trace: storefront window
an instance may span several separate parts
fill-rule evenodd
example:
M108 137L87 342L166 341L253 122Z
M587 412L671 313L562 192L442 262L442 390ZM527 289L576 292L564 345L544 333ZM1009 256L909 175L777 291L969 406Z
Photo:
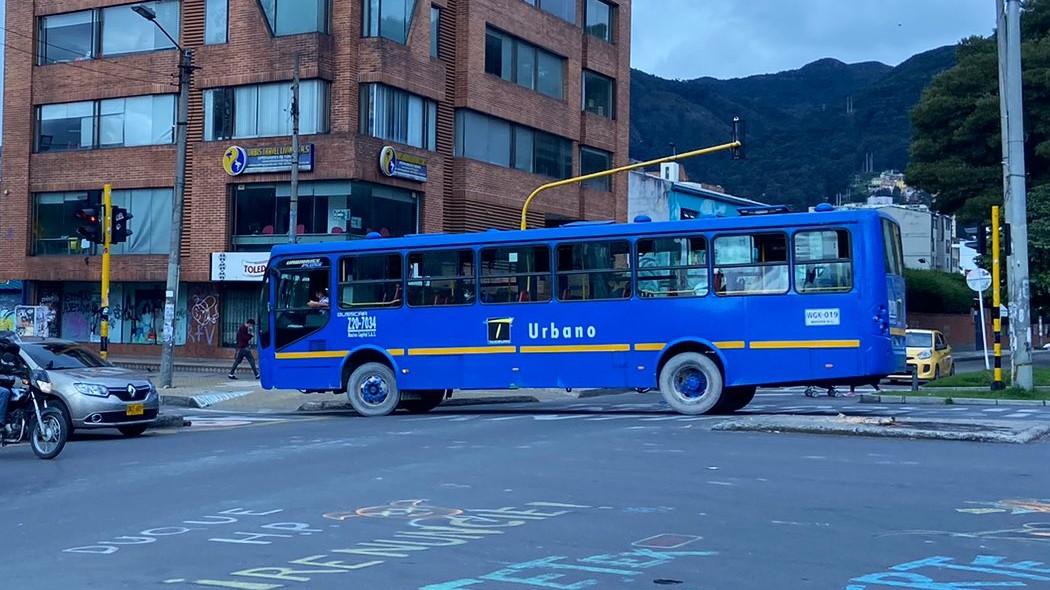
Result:
M162 341L163 327L164 287L163 283L113 283L110 293L110 342L118 344L158 344ZM52 336L79 342L99 342L99 309L101 301L100 286L96 283L67 283L41 286L39 304L49 307L53 315ZM176 344L183 345L186 341L186 306L185 287L181 287L178 299L179 303L175 320Z
M363 182L324 181L300 184L297 233L303 242L340 241L364 236L373 231L386 236L400 236L418 232L418 196L414 192ZM236 251L268 251L273 245L287 240L290 206L289 184L254 184L233 188L234 211L233 244Z
M259 319L261 284L245 285L229 286L225 288L222 298L221 331L221 343L223 347L235 347L237 333L241 325L249 319Z

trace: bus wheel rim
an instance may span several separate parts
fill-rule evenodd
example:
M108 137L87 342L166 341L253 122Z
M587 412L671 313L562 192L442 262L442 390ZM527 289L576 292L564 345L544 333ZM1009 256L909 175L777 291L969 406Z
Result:
M707 393L708 381L704 373L697 367L688 366L680 368L675 372L673 382L674 392L677 398L690 403L698 401Z
M359 387L360 398L365 402L371 405L380 405L386 400L389 394L389 386L384 378L379 375L371 375L363 381Z

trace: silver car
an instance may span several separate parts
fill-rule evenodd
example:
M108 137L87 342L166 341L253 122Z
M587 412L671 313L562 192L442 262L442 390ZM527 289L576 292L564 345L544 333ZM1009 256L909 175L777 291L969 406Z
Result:
M52 393L65 407L73 429L115 428L128 437L140 436L158 417L160 402L156 388L148 378L137 372L113 366L88 349L73 342L55 339L38 339L26 338L21 341L21 360L31 368L45 370L52 384Z

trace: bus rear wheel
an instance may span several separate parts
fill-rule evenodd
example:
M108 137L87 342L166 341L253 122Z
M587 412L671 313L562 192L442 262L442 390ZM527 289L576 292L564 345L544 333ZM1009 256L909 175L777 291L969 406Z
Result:
M723 396L723 380L720 368L709 358L702 353L689 352L679 354L671 358L660 371L659 384L662 396L671 408L680 413L690 415L698 415L713 411Z
M411 413L418 414L427 413L434 409L442 403L446 394L446 390L421 390L414 392L418 397L417 399L408 399L401 401L399 407Z
M726 414L734 413L746 407L754 398L757 392L757 388L753 387L738 387L736 388L726 388L723 394L722 398L713 410L713 413Z
M352 372L347 382L347 395L352 406L357 413L366 417L383 416L391 414L398 406L400 399L400 393L393 370L385 364L373 362L361 364Z

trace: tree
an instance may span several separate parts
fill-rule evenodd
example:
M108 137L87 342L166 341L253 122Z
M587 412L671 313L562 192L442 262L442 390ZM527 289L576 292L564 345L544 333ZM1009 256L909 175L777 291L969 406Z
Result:
M935 195L934 208L943 213L957 215L964 224L987 222L990 206L1002 203L1002 156L998 78L998 52L995 38L974 37L962 41L957 48L957 65L935 78L912 113L913 134L911 162L906 172L907 183ZM1029 194L1028 201L1030 263L1033 307L1050 310L1050 0L1030 0L1025 6L1022 23L1023 85L1025 108L1026 152Z

